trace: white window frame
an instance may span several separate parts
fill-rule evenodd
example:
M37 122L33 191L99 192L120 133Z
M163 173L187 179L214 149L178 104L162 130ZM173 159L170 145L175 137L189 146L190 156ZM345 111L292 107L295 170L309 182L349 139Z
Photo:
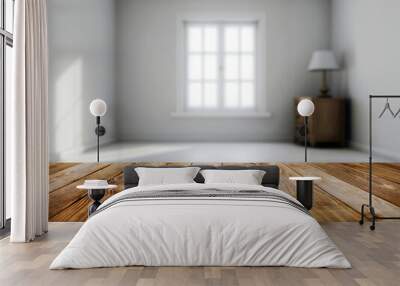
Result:
M176 117L204 117L208 118L213 117L248 117L252 118L259 117L270 117L271 113L267 112L266 99L266 90L265 86L266 78L265 68L266 64L265 53L266 49L265 38L265 15L261 13L252 13L244 15L237 15L229 14L214 16L207 16L190 14L180 15L177 19L177 81L176 85L177 95L177 100L176 111L171 114ZM187 94L186 87L187 83L186 66L187 61L186 38L186 23L195 23L197 22L206 24L209 23L256 23L255 52L255 108L250 110L244 109L233 109L231 110L226 108L193 110L188 109L186 103L186 98ZM221 99L219 93L219 101Z

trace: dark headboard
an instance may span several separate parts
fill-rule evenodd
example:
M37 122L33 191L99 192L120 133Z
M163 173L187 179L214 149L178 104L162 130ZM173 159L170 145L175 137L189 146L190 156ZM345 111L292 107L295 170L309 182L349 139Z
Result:
M241 170L248 169L264 170L266 173L263 178L262 183L263 186L270 187L278 189L279 187L280 174L279 167L272 165L254 165L250 166L246 164L224 165L201 165L194 164L185 166L180 165L174 166L175 165L162 166L158 166L164 168L189 167L199 167L202 169L210 169L233 170ZM144 167L150 167L152 166L140 165L133 166L128 166L123 169L124 181L124 189L132 188L138 186L139 178L135 170L135 168L143 166ZM194 180L198 183L204 183L204 177L199 173Z

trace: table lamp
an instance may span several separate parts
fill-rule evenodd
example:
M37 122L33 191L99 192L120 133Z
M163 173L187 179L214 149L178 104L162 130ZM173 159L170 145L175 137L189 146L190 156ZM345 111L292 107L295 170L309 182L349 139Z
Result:
M309 64L308 70L312 72L322 72L322 79L320 92L320 96L324 97L329 96L329 89L327 81L327 72L339 69L335 56L333 52L329 50L318 50L313 53L311 60Z

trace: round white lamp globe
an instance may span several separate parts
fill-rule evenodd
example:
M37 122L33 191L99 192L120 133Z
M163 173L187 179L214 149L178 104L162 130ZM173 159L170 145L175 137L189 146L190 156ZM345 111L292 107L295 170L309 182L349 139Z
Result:
M297 107L297 110L300 115L304 117L308 117L310 116L314 113L315 107L313 102L309 99L304 99L300 101Z
M90 111L92 115L97 117L100 116L100 117L105 115L107 110L107 105L105 101L100 99L96 99L92 101L90 105Z

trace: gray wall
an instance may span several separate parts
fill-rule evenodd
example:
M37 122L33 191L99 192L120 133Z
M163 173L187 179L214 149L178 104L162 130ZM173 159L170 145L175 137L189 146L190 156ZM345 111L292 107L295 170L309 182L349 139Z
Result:
M312 95L318 93L320 77L316 74L308 73L306 69L312 53L315 49L330 47L330 1L326 0L202 0L116 0L116 79L118 140L159 141L197 140L206 141L238 140L242 141L261 140L277 141L282 140L291 140L293 135L293 96ZM245 11L266 13L266 84L267 110L273 113L270 119L179 119L171 117L170 113L176 110L176 26L177 16L182 13L195 12L207 15L209 11L236 12Z
M97 144L94 133L95 119L89 112L89 103L96 98L102 98L108 103L109 111L105 117L104 124L108 132L103 141L111 141L115 139L115 117L114 106L116 101L114 86L114 61L115 45L114 41L115 21L114 0L48 0L49 65L49 111L50 157L51 161L61 160L67 157L69 153L82 151Z
M293 132L293 97L303 95L313 95L319 91L319 76L305 70L313 50L330 47L331 15L330 0L249 0L245 2L238 0L206 0L201 2L194 0L48 0L49 27L50 73L49 83L50 149L51 161L67 160L71 153L79 153L95 145L94 120L88 109L90 101L95 98L101 98L107 101L109 110L103 121L107 131L106 137L102 138L103 143L118 140L151 141L230 141L272 141L291 140ZM272 118L244 119L181 119L170 116L176 110L176 21L179 14L194 12L207 14L211 12L264 12L266 17L266 94L267 110L272 113Z
M332 43L337 54L342 58L343 70L335 76L335 89L337 94L349 96L352 102L352 125L353 145L360 148L367 149L368 145L368 94L400 94L400 39L399 35L400 21L399 13L400 9L400 1L396 0L333 0L332 7ZM399 159L400 133L400 119L393 120L388 117L380 120L376 118L378 114L384 107L384 100L374 104L374 144L376 152L385 155ZM397 111L400 107L400 100L392 100L392 107Z

